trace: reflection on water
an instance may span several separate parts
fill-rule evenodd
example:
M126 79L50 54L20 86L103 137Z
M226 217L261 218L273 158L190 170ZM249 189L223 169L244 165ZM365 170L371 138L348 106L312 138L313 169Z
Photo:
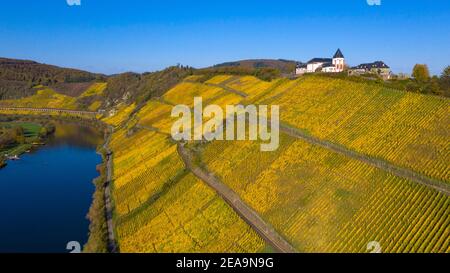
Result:
M96 152L96 148L102 141L102 135L97 129L87 126L82 126L72 123L57 123L55 135L49 140L47 145L40 147L31 153L22 155L19 161L9 161L7 166L0 170L0 215L2 216L0 228L0 252L68 252L65 245L70 241L78 241L82 245L87 241L88 227L89 223L86 216L92 201L92 195L94 191L93 179L99 175L95 166L101 162L101 157Z
M74 123L64 122L55 122L56 129L54 135L48 139L47 144L51 146L67 144L74 146L89 148L96 148L102 141L103 134L98 129L88 125L83 125Z

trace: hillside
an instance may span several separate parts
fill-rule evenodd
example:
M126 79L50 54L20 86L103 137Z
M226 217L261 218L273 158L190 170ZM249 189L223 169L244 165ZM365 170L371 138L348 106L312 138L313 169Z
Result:
M33 95L33 86L40 85L55 86L57 87L63 85L63 88L57 88L60 92L71 95L74 89L78 89L79 84L93 81L101 75L75 69L57 67L57 66L43 64L32 61L0 58L0 99L5 99L18 98Z
M0 58L0 105L9 106L14 104L18 107L40 107L44 105L55 107L60 103L62 98L67 101L71 101L70 105L66 102L63 106L69 109L75 109L95 111L99 109L113 109L123 103L137 102L142 103L154 96L159 96L172 87L187 76L193 73L193 68L174 66L157 72L139 74L131 72L108 76L79 70L43 64L32 61ZM47 90L45 98L37 92L43 89Z
M222 67L235 67L252 68L256 69L261 68L272 68L280 70L283 73L293 73L296 65L296 61L290 60L276 59L278 60L272 59L251 59L247 60L243 60L223 63L212 66L217 68Z
M450 168L449 142L450 102L447 98L395 90L376 82L355 81L318 75L303 77L293 80L278 78L269 82L250 76L223 75L203 77L197 74L186 77L166 92L162 89L142 88L143 76L152 87L151 75L128 74L125 80L135 84L135 90L145 90L138 96L120 102L116 110L102 120L116 127L109 146L113 152L113 179L114 223L117 241L121 252L267 252L277 247L270 237L262 236L249 215L242 215L235 203L227 200L209 180L213 180L237 195L242 202L258 215L263 222L298 252L366 252L367 244L372 241L380 242L383 252L449 252ZM231 104L279 105L281 124L280 147L274 152L260 152L260 141L201 141L184 144L175 142L170 135L171 127L175 119L170 116L173 105L184 104L192 107L194 96L199 96L209 104L216 104L222 107ZM100 96L108 91L109 81L92 87L77 99ZM49 104L45 100L51 91L41 91L41 107ZM123 90L126 86L117 85L117 90ZM190 157L183 155L182 151L189 153Z
M150 98L160 96L169 89L177 84L187 76L193 74L193 69L189 67L173 66L160 71L140 74L134 73L126 73L110 76L107 79L107 87L105 93L105 107L116 105L121 102L130 103L130 102L143 103Z
M218 213L210 214L209 205L203 205L198 196L190 197L193 192L200 194L196 187L205 187L201 180L185 187L186 172L193 178L176 153L176 145L170 139L170 129L174 119L169 116L173 104L192 104L194 96L200 96L209 103L221 105L240 103L279 104L281 108L282 131L279 150L268 153L259 151L259 142L241 141L217 141L187 145L195 156L194 163L212 174L237 194L299 252L365 252L369 241L379 241L385 252L449 252L450 248L448 233L450 200L448 194L450 180L449 157L449 132L445 127L449 122L448 112L450 105L448 99L387 89L382 85L355 82L318 76L292 80L282 79L266 82L250 76L241 77L224 75L215 77L204 83L192 82L190 78L171 89L160 100L151 100L126 123L127 110L113 124L117 126L113 148L115 152L114 197L117 212L118 240L122 251L156 252L177 251L237 251L229 245L217 245L216 240L226 234L230 243L238 239L242 231L215 226ZM246 233L246 243L236 242L242 251L262 251L261 238ZM397 172L384 165L378 166L370 162L379 161L408 172ZM447 189L443 192L433 188L435 182ZM330 148L322 143L336 143L340 148ZM294 135L288 128L295 128L299 133ZM418 183L417 177L423 177L424 184ZM190 210L181 210L184 203ZM165 233L174 235L162 238Z

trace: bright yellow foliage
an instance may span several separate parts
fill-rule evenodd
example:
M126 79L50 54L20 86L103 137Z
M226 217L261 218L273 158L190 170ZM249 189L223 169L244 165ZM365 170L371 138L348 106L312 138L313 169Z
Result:
M246 141L218 141L208 144L202 154L202 161L206 163L208 168L236 192L283 236L300 251L311 252L366 252L367 243L374 241L380 242L384 252L412 252L428 250L436 252L445 252L450 246L446 236L450 222L448 215L450 200L446 195L390 174L361 162L282 134L281 145L277 151L272 153L260 152L259 143ZM410 238L407 243L401 238ZM416 214L421 217L411 217Z
M2 106L20 107L35 108L55 108L72 110L77 109L78 106L75 98L58 93L47 87L43 87L45 88L37 90L35 95L15 100L3 100L0 102Z
M257 252L264 250L264 242L215 192L191 174L186 171L183 163L177 153L175 144L171 142L168 136L159 133L141 129L131 134L124 128L114 133L110 145L114 153L113 163L114 169L113 195L116 212L115 223L121 252ZM146 106L138 116L144 120L149 120L154 113L149 108L159 105L154 102Z
M136 105L134 103L129 105L128 106L124 105L118 108L116 112L113 115L103 119L103 121L109 124L114 126L118 126L120 125L127 120L134 109L135 109Z
M191 76L167 92L162 98L150 100L131 120L128 120L136 105L120 106L116 114L103 120L115 126L128 124L113 134L111 144L114 168L113 195L115 210L114 221L121 252L255 252L264 250L264 242L213 190L186 170L177 152L176 144L169 136L174 119L170 117L173 105L185 104L193 108L193 97L202 97L204 105L217 104L223 107L228 104L247 103L280 105L281 122L301 130L315 137L336 143L353 150L446 182L450 182L450 130L449 99L391 90L374 83L364 83L319 76L302 77L296 80L280 79L267 82L251 76L238 76L220 75L212 78L205 83L195 82L202 76ZM384 252L450 252L450 200L447 196L359 161L306 142L281 134L279 149L273 152L260 152L260 143L247 141L216 141L197 147L200 158L206 167L237 193L287 240L301 252L366 252L367 243L378 240ZM75 99L39 87L37 95L5 103L15 107L51 107L73 109L77 107ZM101 94L105 88L96 85L88 94ZM246 97L230 92L229 88L244 93ZM95 101L88 109L99 109Z
M170 134L172 125L177 118L172 118L171 116L172 106L159 101L154 100L150 100L139 112L136 116L138 120L139 124L147 126L156 128L161 132L168 134Z
M448 127L450 123L450 101L445 98L424 95L387 89L377 85L351 82L343 80L318 77L311 77L305 80L299 80L298 85L272 100L271 103L280 105L281 120L288 124L307 131L317 137L341 144L349 148L368 155L381 158L398 165L409 168L434 178L450 182L450 152L450 131Z
M221 198L217 196L215 192L191 174L187 174L178 180L169 190L134 217L137 220L127 220L118 225L118 234L120 239L120 247L122 252L244 252L257 252L263 250L264 242Z
M186 81L196 81L200 80L203 76L204 75L192 75L187 77L183 80Z
M271 82L266 82L251 76L244 76L230 82L226 86L250 95L243 102L279 105L282 122L310 133L314 136L337 143L359 152L372 156L381 158L403 167L409 168L433 178L445 181L450 181L450 152L450 141L450 131L448 127L450 123L450 104L447 98L424 95L390 89L371 83L363 83L318 76L311 76L294 80L275 80Z
M94 83L84 92L78 97L80 98L102 95L107 86L107 83Z
M102 103L101 101L94 101L88 108L88 110L93 111L97 111L100 107Z
M214 77L206 81L205 83L214 84L220 84L224 82L225 81L232 79L235 76L227 75L217 75L219 76L214 76Z
M163 97L163 99L175 105L182 104L192 107L194 102L194 97L202 97L204 103L208 103L209 100L225 94L225 92L222 88L218 87L209 86L204 84L198 83L182 82L167 92Z

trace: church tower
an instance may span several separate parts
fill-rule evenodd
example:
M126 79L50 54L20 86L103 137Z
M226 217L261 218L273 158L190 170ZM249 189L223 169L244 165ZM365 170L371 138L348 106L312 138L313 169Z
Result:
M340 49L338 49L334 55L332 61L332 63L335 67L335 72L341 72L344 70L345 64L345 59Z

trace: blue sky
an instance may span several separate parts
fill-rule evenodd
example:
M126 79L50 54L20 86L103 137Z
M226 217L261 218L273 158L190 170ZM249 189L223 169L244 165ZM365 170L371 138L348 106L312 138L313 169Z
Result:
M5 0L0 3L0 56L25 59L109 74L127 71L143 72L156 70L179 63L196 67L203 67L226 61L254 58L279 58L306 61L313 57L331 57L337 48L341 48L349 64L354 65L364 62L383 60L396 72L409 72L415 63L427 63L432 73L439 74L445 66L450 65L450 0L381 0L381 6L369 6L365 0L323 0L269 1L265 0L187 1L122 0L118 1L96 0L81 0L81 6L68 6L65 0Z

